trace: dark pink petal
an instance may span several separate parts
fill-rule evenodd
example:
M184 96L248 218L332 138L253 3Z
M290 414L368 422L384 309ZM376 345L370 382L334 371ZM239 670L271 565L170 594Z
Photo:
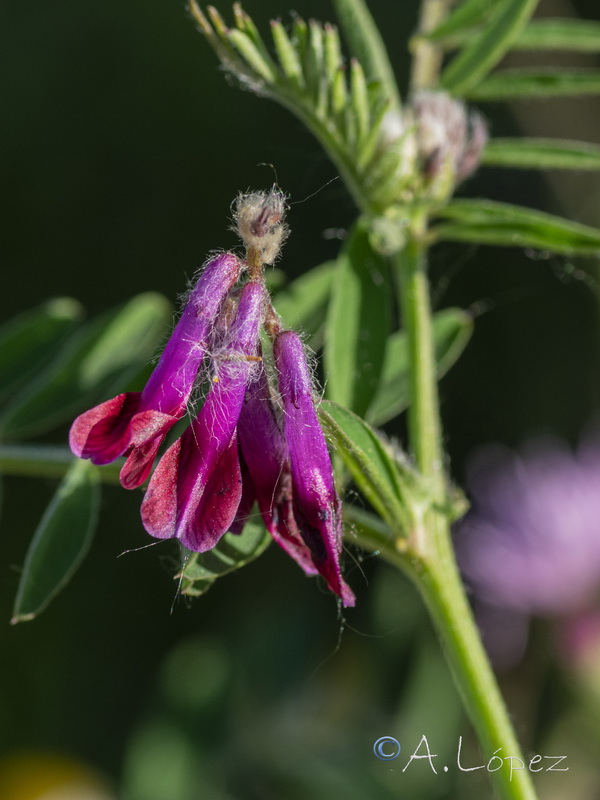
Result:
M286 461L277 485L272 505L271 524L266 526L276 542L289 556L293 558L308 576L313 576L319 573L319 568L315 561L311 549L307 546L299 529L294 514L293 491L291 474L288 461Z
M220 457L210 475L198 504L189 506L190 514L182 528L181 543L191 551L204 551L214 547L224 533L228 531L234 521L242 496L242 481L238 453L237 439L235 433L230 443Z
M240 464L242 484L242 494L235 518L230 527L229 532L237 535L241 534L247 521L250 517L256 498L255 490L246 465L240 456Z
M80 458L90 458L94 464L108 464L123 454L130 447L130 422L139 409L140 393L123 393L93 408L77 417L70 430L69 441L72 452Z
M131 448L126 461L120 472L120 482L124 489L133 489L143 484L150 474L154 460L167 433L177 422L178 418L156 411L143 411L133 417L130 426L130 436Z
M140 410L154 409L181 419L185 412L188 400L195 383L199 367L204 357L207 343L223 301L238 279L241 271L241 263L233 253L222 253L210 260L203 269L199 278L187 297L183 312L142 394Z
M239 441L245 467L244 486L252 485L251 495L256 497L265 526L274 539L301 567L309 576L317 573L310 551L304 543L297 528L293 515L291 478L286 444L275 413L266 372L261 362L256 378L247 389L238 427Z
M216 317L226 296L239 277L241 265L237 257L230 253L224 253L210 260L188 296L182 315L142 393L126 393L103 403L78 417L73 424L70 434L71 450L80 458L90 458L95 464L106 464L125 454L129 456L121 474L123 488L132 489L142 484L149 475L154 459L167 432L185 413Z
M162 456L152 476L141 507L141 514L143 526L149 534L157 538L170 538L176 535L178 500L178 480L184 435L175 441Z
M264 314L265 290L260 284L248 283L242 291L235 318L219 353L215 355L216 379L198 417L163 457L152 477L142 505L142 520L149 533L160 538L175 536L189 549L200 552L211 549L232 524L241 499L242 488L235 433L246 388L258 348L258 337Z
M339 499L335 487L331 463L324 436L318 421L313 399L311 379L302 343L298 335L291 331L285 331L277 335L274 344L274 355L279 377L279 386L283 411L284 436L288 447L292 480L294 517L303 541L310 549L315 566L334 592L340 596L344 605L349 606L354 605L355 599L352 592L342 579L339 561L342 547L342 524Z

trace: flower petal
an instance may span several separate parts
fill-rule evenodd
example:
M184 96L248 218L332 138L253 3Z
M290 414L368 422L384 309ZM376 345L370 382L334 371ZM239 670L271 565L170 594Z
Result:
M274 342L274 355L279 377L279 385L284 414L283 419L285 437L289 451L293 491L294 515L301 537L310 550L319 573L326 579L331 589L341 597L344 605L349 606L354 605L355 599L352 592L342 579L339 561L342 545L342 532L340 503L335 487L331 463L324 436L318 421L313 400L311 379L301 340L294 331L285 331L277 335Z
M142 505L142 520L149 533L160 538L175 536L189 549L200 552L211 549L233 522L241 497L242 487L235 432L251 370L255 365L259 331L264 315L265 290L260 284L248 283L242 291L235 318L227 335L217 366L217 377L197 418L163 457L152 477Z
M94 464L107 464L122 455L130 447L130 422L139 409L140 393L123 393L98 405L77 417L70 430L69 441L72 452L80 458L90 458Z
M188 400L195 383L199 367L204 357L207 343L223 301L239 277L241 266L239 259L232 253L222 253L209 261L203 269L198 280L187 297L183 312L164 349L160 359L145 387L141 399L141 410L154 409L181 419L185 412Z
M234 433L230 443L220 457L210 475L198 503L194 504L192 512L187 518L187 524L183 527L180 539L182 544L191 551L202 552L215 546L223 534L229 530L235 518L242 496L242 481L238 453L237 438Z
M244 486L252 485L252 497L256 497L265 526L279 546L293 558L308 575L315 575L318 571L313 563L310 551L304 543L296 526L293 515L291 478L286 444L275 414L266 371L261 362L254 381L247 389L239 422L238 433L243 460Z
M242 265L234 254L224 253L210 260L204 268L188 298L182 315L142 393L124 393L93 408L78 417L73 423L70 434L70 445L74 454L82 458L90 458L94 464L107 464L124 454L130 454L121 474L122 486L130 489L140 485L148 476L152 463L168 429L185 414L187 407L216 317L226 296L239 277Z
M149 475L156 455L168 431L179 420L175 417L155 411L145 411L134 415L130 425L130 440L133 445L125 463L120 472L120 482L124 489L133 489L145 482Z

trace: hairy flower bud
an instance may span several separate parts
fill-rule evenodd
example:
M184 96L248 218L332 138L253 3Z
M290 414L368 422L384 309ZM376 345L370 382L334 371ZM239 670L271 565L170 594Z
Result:
M439 177L450 185L465 179L477 168L487 139L487 127L482 117L476 112L469 112L463 103L443 92L421 91L416 94L411 105L417 128L418 149L425 178L433 182Z
M239 195L236 201L234 213L234 228L244 243L248 251L253 251L258 257L262 264L272 264L277 257L288 233L288 229L284 221L286 206L285 195L274 186L269 192L255 192Z

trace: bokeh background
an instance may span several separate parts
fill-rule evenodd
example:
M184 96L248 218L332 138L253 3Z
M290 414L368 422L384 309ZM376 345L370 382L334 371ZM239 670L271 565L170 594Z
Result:
M309 798L461 798L489 796L486 772L435 776L424 763L401 772L404 761L379 762L372 753L375 739L394 734L409 755L425 733L435 753L453 754L461 734L471 764L482 762L421 602L410 585L386 565L355 552L346 556L346 576L358 595L357 609L340 618L334 601L273 546L253 565L217 583L203 599L177 603L167 547L117 555L148 543L138 517L139 497L113 488L104 493L101 523L91 554L67 588L36 621L9 628L13 597L29 539L57 483L6 476L0 534L0 800L32 800L67 777L79 790L57 789L53 799L116 798L127 800L257 800ZM234 235L228 230L231 202L240 189L268 187L275 179L290 196L290 237L280 266L290 278L336 255L341 242L330 232L349 227L356 213L351 201L316 142L287 111L230 86L179 0L104 0L100 3L3 0L0 6L0 172L2 189L0 321L53 296L74 296L92 315L150 289L174 299L211 249L233 247ZM470 453L486 441L518 446L532 435L552 433L574 444L600 412L600 289L597 263L512 250L454 246L433 251L432 278L435 304L468 307L477 315L475 335L460 361L440 383L451 474L462 481ZM500 676L527 752L569 752L570 773L542 776L546 797L600 798L600 780L595 755L600 749L600 665L584 677L553 645L551 621L537 624L524 657ZM460 192L538 207L600 227L600 176L483 169ZM600 105L595 98L483 107L495 135L524 133L600 141ZM416 23L417 2L369 1L404 87L407 74L406 42ZM597 2L542 2L540 12L600 19ZM288 18L288 6L271 0L249 0L245 6L262 29L270 17ZM302 0L293 9L306 18L335 19L329 2ZM51 441L65 442L65 427ZM388 431L402 435L402 421Z

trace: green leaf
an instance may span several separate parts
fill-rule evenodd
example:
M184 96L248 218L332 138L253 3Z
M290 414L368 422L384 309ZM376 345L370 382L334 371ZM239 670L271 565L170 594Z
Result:
M88 462L76 459L70 467L42 518L28 550L19 585L11 623L16 623L30 620L40 613L68 582L88 552L96 526L100 496L100 485L97 468Z
M350 76L351 74L350 95L351 106L357 127L357 145L359 149L369 133L370 113L369 99L365 75L361 65L355 58L351 61Z
M337 262L332 261L323 263L307 272L292 282L288 287L277 293L274 300L275 308L282 318L284 325L288 328L310 334L309 345L316 350L322 345L325 317L333 282L337 267Z
M600 70L561 70L548 68L546 69L507 69L496 72L481 83L465 91L465 95L468 99L492 101L539 97L548 97L595 94L600 93Z
M600 22L595 21L564 18L546 19L532 21L522 32L513 45L513 49L524 50L560 50L576 52L600 52Z
M278 72L275 65L261 47L260 49L248 34L238 29L231 29L227 35L228 41L233 45L239 54L246 63L256 74L268 84L276 84L278 77Z
M294 47L285 29L280 21L271 21L271 30L278 57L284 74L289 81L295 86L301 90L304 86L305 82L301 62L298 53Z
M368 82L377 81L381 83L393 109L400 109L401 101L395 76L383 41L366 3L362 0L333 0L339 21L352 55L356 57L361 64Z
M377 512L398 535L406 535L412 526L411 503L418 490L417 477L407 462L394 453L373 428L352 412L332 402L324 401L319 408L319 416L325 430L335 444L335 452L339 454L359 489Z
M455 221L435 226L432 231L437 240L475 242L503 246L527 247L565 254L600 255L600 230L542 212L514 205L482 200L454 200L438 211L438 215Z
M56 353L68 335L83 316L83 307L73 298L64 297L54 299L7 321L0 329L0 397L10 396L31 377L39 372Z
M305 66L304 71L307 89L311 94L316 115L319 119L324 116L327 104L327 79L325 65L325 47L323 29L315 20L309 20L308 37L305 53Z
M262 554L271 542L272 538L261 522L251 520L247 522L241 534L228 533L224 535L217 546L211 550L204 553L192 553L184 549L184 563L182 569L176 577L180 581L181 593L188 596L198 596L205 593L214 583L217 579L238 569L250 563Z
M325 370L327 374L326 392L329 399L351 408L359 414L363 415L378 387L385 356L386 343L390 329L390 301L391 293L387 263L384 258L373 250L369 242L368 227L360 222L354 229L339 258L327 320L324 355Z
M523 29L511 46L512 51L541 51L600 52L600 22L565 18L533 20ZM446 32L445 25L423 38L440 44L446 49L455 49L471 39L477 31L477 23L482 20L476 20L472 23ZM476 5L482 0L474 0ZM464 7L459 6L458 12Z
M348 502L344 502L343 507L345 536L349 541L357 543L366 549L376 551L387 548L393 540L393 533L387 524L379 517L370 512Z
M379 426L390 420L407 408L410 402L408 345L406 335L402 330L392 335L388 341L380 385L369 406L366 416L367 421L374 425ZM435 314L433 320L433 331L437 377L442 377L458 359L471 337L473 330L473 320L471 315L461 309L449 308Z
M490 140L487 144L483 154L482 163L487 165L530 169L534 168L549 169L600 170L600 146L582 142L556 139L538 138L499 138Z
M474 35L452 60L445 69L441 77L441 84L443 88L455 95L463 95L478 84L502 58L522 31L537 6L538 0L503 0L496 4L494 13L489 22L478 34Z
M46 430L68 419L76 413L122 390L124 386L155 354L171 315L170 306L165 298L155 293L145 293L134 298L124 306L93 321L71 338L57 359L13 399L0 417L0 429L4 437L21 438Z
M493 7L488 0L464 0L441 24L428 34L422 37L431 42L439 42L446 39L472 33L473 28L490 16ZM418 35L414 39L422 38Z

